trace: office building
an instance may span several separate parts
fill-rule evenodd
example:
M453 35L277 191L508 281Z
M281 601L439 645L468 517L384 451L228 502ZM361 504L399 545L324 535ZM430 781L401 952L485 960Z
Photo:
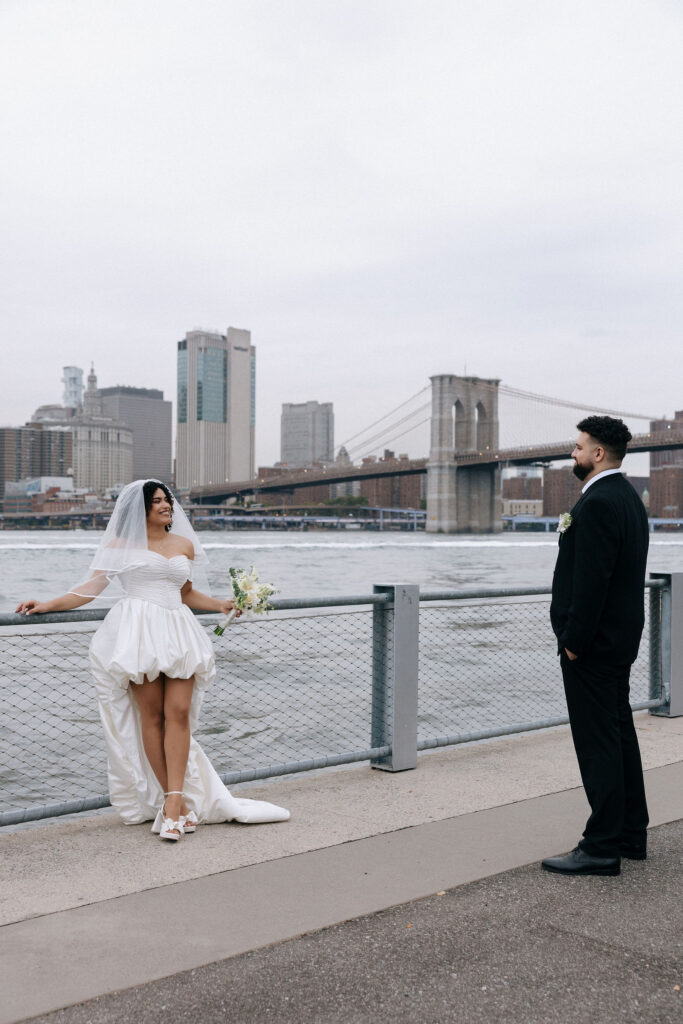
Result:
M71 466L75 487L100 494L111 488L126 484L133 479L132 472L133 434L127 425L105 414L94 368L91 367L81 405L78 409L64 406L45 405L38 408L29 427L51 432L56 431L71 434L72 456ZM65 475L53 468L24 472L19 476ZM58 449L53 441L53 462L57 457ZM69 444L64 441L65 451Z
M300 468L312 466L318 463L325 464L332 463L334 456L334 419L332 403L320 403L316 401L310 401L303 403L286 403L282 405L281 424L281 463L289 468Z
M104 415L124 424L132 430L132 479L155 478L165 482L172 481L172 403L165 399L161 390L118 385L99 389Z
M422 474L397 474L375 478L361 478L359 485L360 496L367 498L368 505L372 507L416 509L422 508L425 497L426 476ZM398 470L401 463L410 462L408 454L400 454L397 458L393 451L385 450L383 455L379 460L374 456L369 456L362 459L361 466L369 466L376 462L394 464Z
M52 426L42 423L33 423L20 427L0 427L0 501L4 496L7 483L14 482L30 477L65 477L73 474L73 434L70 429L60 426Z
M573 473L573 467L563 467L555 469L545 469L543 476L543 516L558 517L561 513L570 511L581 495L583 484Z
M683 518L683 464L657 467L651 470L650 477L649 502L649 516L657 518L671 518L678 519Z
M252 479L254 474L255 408L255 348L251 343L249 331L229 327L226 334L201 330L191 330L177 346L178 398L177 405L176 484L181 489Z
M543 480L540 475L521 472L516 475L504 477L502 484L502 501L542 501L543 493Z
M99 494L110 488L126 484L133 479L133 431L125 424L106 415L93 366L91 366L87 387L83 396L82 411L73 416L74 448L74 483L77 488L84 488Z
M28 476L33 476L38 473L39 457L38 453L39 449L38 431L25 427L1 427L0 432L0 499L4 499L6 484L17 481Z

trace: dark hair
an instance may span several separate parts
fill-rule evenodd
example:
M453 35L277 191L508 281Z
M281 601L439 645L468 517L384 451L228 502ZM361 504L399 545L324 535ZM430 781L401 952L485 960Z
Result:
M147 480L143 485L143 495L145 510L145 515L148 516L152 506L152 500L154 495L158 489L162 490L171 507L171 515L173 512L174 500L171 491L164 483L154 480ZM170 533L171 525L169 522L164 529Z
M611 457L619 461L623 460L626 453L628 443L632 438L630 431L622 420L607 416L593 415L585 418L577 424L577 429L588 434L602 445Z

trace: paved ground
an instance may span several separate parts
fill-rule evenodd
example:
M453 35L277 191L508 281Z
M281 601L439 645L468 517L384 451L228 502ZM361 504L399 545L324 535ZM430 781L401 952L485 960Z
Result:
M635 1020L662 1024L676 1018L675 929L680 926L680 869L683 808L683 719L665 720L639 714L637 722L646 768L646 784L653 826L652 858L644 864L626 862L623 875L613 879L568 879L540 872L538 859L573 847L588 812L566 728L445 750L421 759L417 771L391 775L360 768L277 782L262 789L263 795L293 808L293 821L278 825L206 827L176 846L160 843L145 826L124 828L112 814L11 832L0 835L2 919L0 930L0 1024L8 1024L58 1010L51 1021L141 1021L193 1016L198 1021L363 1022L383 1015L410 1021L583 1021L599 1024Z
M651 830L649 861L626 863L619 878L567 878L542 872L535 864L390 909L120 993L113 994L33 1020L33 1024L103 1024L130 1021L146 1024L165 1019L195 1020L207 1024L261 1024L276 1021L286 1024L363 1024L383 1019L428 1024L454 1021L535 1024L678 1024L683 1018L683 921L681 916L683 821Z
M177 845L171 857L167 847L152 836L147 825L123 827L118 816L111 811L79 820L64 818L47 825L0 829L0 925L113 899L129 894L403 829L580 787L580 779L568 726L439 750L420 757L418 770L391 774L362 767L294 777L243 791L289 807L293 816L288 823L253 826L213 826ZM635 717L645 769L683 761L683 718L664 719L639 712ZM577 808L571 839L587 815L585 803ZM503 863L498 870L517 865Z

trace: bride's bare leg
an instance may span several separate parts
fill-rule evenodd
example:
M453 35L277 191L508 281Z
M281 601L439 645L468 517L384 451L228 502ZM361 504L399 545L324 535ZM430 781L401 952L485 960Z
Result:
M194 679L165 679L163 713L165 722L164 749L167 780L166 793L176 790L182 793L190 748L190 730L189 717L194 683ZM166 797L166 809L168 816L176 819L182 813L186 813L187 809L181 795L175 794Z
M150 765L164 792L168 790L168 783L166 761L164 750L164 685L160 678L150 682L146 677L142 684L129 683L129 685L140 710L142 735L144 750Z

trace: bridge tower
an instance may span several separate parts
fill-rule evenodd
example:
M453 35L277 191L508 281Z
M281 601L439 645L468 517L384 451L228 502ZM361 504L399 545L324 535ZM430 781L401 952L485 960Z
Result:
M431 376L432 387L431 449L427 472L427 507L426 532L454 533L459 532L481 533L498 531L502 528L500 490L500 468L495 465L477 465L456 467L455 460L458 453L477 452L499 448L498 395L499 380L450 375Z

